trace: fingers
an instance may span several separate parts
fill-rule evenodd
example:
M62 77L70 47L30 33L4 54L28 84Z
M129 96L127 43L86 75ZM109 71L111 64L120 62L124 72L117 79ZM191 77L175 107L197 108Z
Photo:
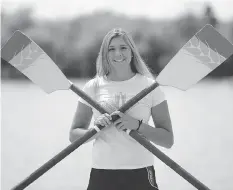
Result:
M113 123L117 129L121 129L124 125L121 119L116 120L114 123Z
M117 129L122 130L124 127L123 119L124 115L123 113L119 111L116 111L111 114L112 116L115 115L120 116L118 117L120 118L113 122L115 123L113 123Z
M122 130L126 127L124 127L124 122L123 122L125 113L124 115L123 113L119 111L116 111L114 112L110 115L106 113L101 115L95 120L94 124L96 125L98 124L103 126L108 127L113 124L115 125L115 127L121 130ZM119 120L118 118L117 120L113 122L112 119L113 119L112 117L113 115L117 115L119 116Z
M121 130L125 129L125 126L122 118L121 118L117 120L113 123L117 129Z
M106 113L101 115L95 120L94 124L97 125L98 124L104 126L110 126L112 123L111 119L112 121L112 119L110 115Z
M125 115L123 113L119 111L116 111L112 113L111 116L116 115L117 115L121 118Z
M123 123L119 123L116 127L117 128L120 130L126 129L125 128Z
M110 125L111 124L111 120L110 122L109 118L105 117L103 117L103 120L101 121L103 121L105 125Z
M117 126L121 123L122 123L122 119L121 118L117 120L113 123L116 127Z
M110 115L106 113L104 114L107 119L108 117L108 122L109 120L111 124L112 119L111 115Z

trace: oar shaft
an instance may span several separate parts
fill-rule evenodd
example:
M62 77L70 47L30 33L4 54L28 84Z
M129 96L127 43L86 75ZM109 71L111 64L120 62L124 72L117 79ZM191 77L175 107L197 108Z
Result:
M98 132L94 129L91 129L87 131L89 132L84 133L86 134L74 142L64 149L59 153L36 170L34 172L21 182L19 184L12 188L12 190L21 190L25 189L25 188L36 180L50 169L67 156L84 143L86 142L86 140L90 138Z
M45 173L63 159L76 149L87 141L97 133L98 132L94 129L90 129L85 134L85 135L78 139L74 142L64 149L54 157L39 168L36 170L30 175L16 186L11 189L14 190L20 190L24 189ZM124 112L134 105L136 103L141 99L151 92L151 91L157 87L158 87L158 83L154 83L154 84L145 89L140 92L134 97L123 105L123 106L119 108L119 111ZM103 113L110 113L100 105L91 98L84 92L74 85L72 84L70 88L70 89L89 103L96 109L100 112ZM98 128L101 130L105 127L98 124ZM119 116L115 116L111 119L113 119L113 121L117 120Z
M200 190L211 190L184 169L166 155L163 153L158 149L151 143L146 139L141 136L135 131L132 130L132 131L128 134L148 150L157 157L163 162L177 173L195 187ZM130 107L136 103L148 94L157 87L159 86L158 83L155 83L140 92L134 97L128 101L122 106L119 109L119 111L123 112L127 111ZM90 104L96 109L100 111L102 113L106 113L107 111L102 108L100 109L98 108L102 106L100 106L94 101L90 98L84 93L72 84L71 88L74 92L80 96ZM112 117L113 121L117 120L119 118L117 117ZM100 126L102 130L102 128L104 127Z
M121 106L118 110L119 111L123 113L126 111L140 100L143 98L152 91L160 85L156 82L141 91L136 95L125 103L125 104ZM73 84L72 84L70 88L73 92L74 92L79 96L81 97L87 102L91 105L97 110L101 113L103 114L107 112L108 113L109 113L108 111L104 109L104 108L91 98L88 95Z
M90 129L86 134L71 144L66 148L34 172L28 177L11 190L21 190L25 188L37 179L54 166L63 159L93 136L98 132L94 129ZM190 183L195 187L200 190L211 190L203 184L185 170L171 159L163 153L147 140L141 136L135 131L132 131L128 134L157 157L176 172ZM122 107L119 108L119 111L124 112L127 110L144 97L157 87L159 86L156 82L150 86L139 93L133 98L125 103ZM88 95L72 84L70 89L85 100L97 110L102 113L108 112L100 105L88 96ZM98 128L101 130L105 127L98 124ZM113 122L119 118L117 116L113 117Z
M137 132L132 130L133 131L130 131L129 135L133 138L148 150L163 162L172 169L178 174L182 177L199 190L210 190L209 188L198 180L184 169L170 158L157 148L151 143Z

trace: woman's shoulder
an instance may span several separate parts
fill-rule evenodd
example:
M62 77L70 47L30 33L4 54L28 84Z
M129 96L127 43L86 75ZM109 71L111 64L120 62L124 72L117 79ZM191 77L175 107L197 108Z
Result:
M96 77L94 78L88 79L85 84L85 85L89 85L90 86L94 84L95 82L96 84Z
M140 80L142 83L150 85L154 83L155 82L155 78L150 77L145 75L140 74L136 74L139 76L137 77L139 82Z
M99 82L97 81L99 80L98 77L93 77L95 78L92 78L86 81L86 83L84 85L83 89L87 90L91 90L90 91L94 89L95 87L96 89L96 85L97 86Z

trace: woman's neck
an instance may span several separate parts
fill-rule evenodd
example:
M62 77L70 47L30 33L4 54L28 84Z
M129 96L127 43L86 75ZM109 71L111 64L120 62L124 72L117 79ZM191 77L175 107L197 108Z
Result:
M125 72L127 71L117 72L110 72L108 76L106 77L110 80L115 81L122 81L127 80L131 78L136 74L131 70L132 71Z

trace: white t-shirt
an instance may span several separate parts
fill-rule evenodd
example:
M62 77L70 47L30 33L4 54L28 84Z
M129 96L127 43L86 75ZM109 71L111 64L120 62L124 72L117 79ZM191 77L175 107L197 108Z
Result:
M107 127L100 131L98 136L95 140L93 146L92 168L107 169L132 169L146 167L154 164L154 156L135 140L123 131L117 129L113 126ZM140 74L137 74L129 80L121 81L110 81L103 77L98 78L98 82L96 82L96 77L85 84L83 91L85 92L111 113L116 110L128 100L133 97L142 90L154 83L154 80L146 77ZM151 115L151 108L159 104L165 100L165 96L160 87L158 87L150 93L128 110L126 113L137 119L143 119L143 123L148 123ZM96 118L101 114L80 97L79 101L89 106L93 109L93 117Z

